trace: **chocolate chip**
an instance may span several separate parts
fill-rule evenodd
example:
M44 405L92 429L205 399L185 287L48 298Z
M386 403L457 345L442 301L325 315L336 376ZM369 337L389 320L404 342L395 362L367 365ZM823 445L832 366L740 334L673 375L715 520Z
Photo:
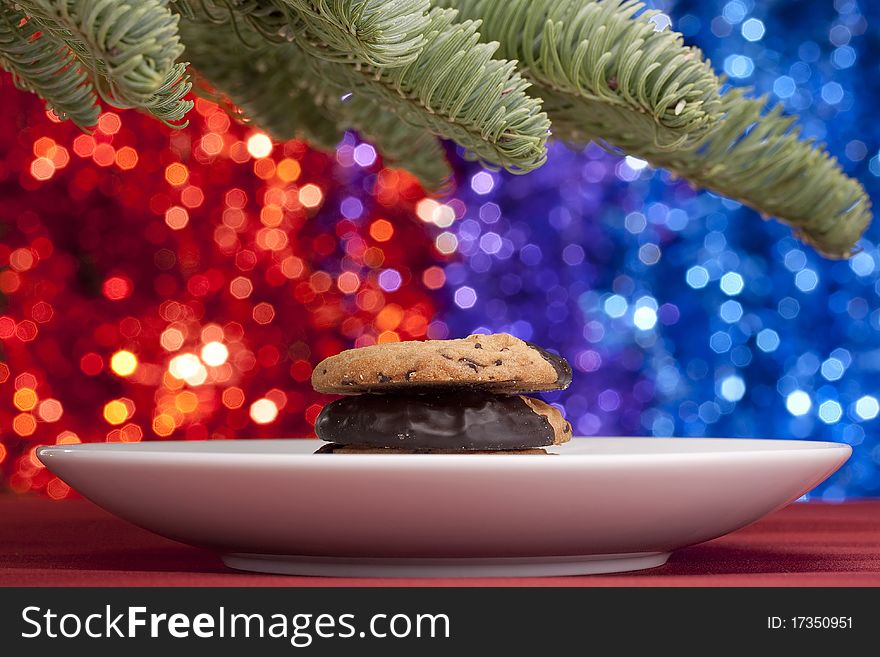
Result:
M381 383L387 383L392 381L392 377L382 374L384 373L379 373L378 376L378 381Z
M499 350L502 352L509 351L509 349L508 347L504 347Z
M405 377L407 381L411 380L413 376L416 372L416 370L411 370L406 372Z
M497 366L503 365L502 364L502 360L498 359L499 360L496 360L494 364Z
M475 349L482 349L482 345L479 343L475 343Z
M342 379L341 384L347 386L351 386L356 385L356 381L349 379Z
M322 371L322 374L326 375L327 374L327 370L325 367Z
M566 422L564 430L565 433L569 433L572 431L572 427L570 423Z
M474 361L467 358L459 358L459 362L462 362L475 371L478 371L480 365Z

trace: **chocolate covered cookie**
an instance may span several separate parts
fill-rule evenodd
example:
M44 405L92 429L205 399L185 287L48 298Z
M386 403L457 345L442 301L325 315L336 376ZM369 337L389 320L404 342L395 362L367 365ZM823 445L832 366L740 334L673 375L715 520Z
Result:
M364 447L399 448L421 450L513 450L544 447L569 441L572 428L557 409L539 400L521 396L496 395L479 390L463 389L455 392L450 391L398 394L368 394L344 397L325 406L316 421L315 430L318 437L332 443Z
M313 371L312 384L316 391L325 393L350 394L373 392L397 392L419 388L439 389L468 387L498 393L513 394L566 388L571 383L572 370L564 358L508 334L472 335L464 339L415 341L382 344L348 350L319 362Z
M359 445L344 445L329 443L316 450L314 454L378 454L383 455L406 454L465 454L469 455L478 454L509 455L547 455L546 450L538 448L511 450L441 450L411 449L391 447L374 447Z

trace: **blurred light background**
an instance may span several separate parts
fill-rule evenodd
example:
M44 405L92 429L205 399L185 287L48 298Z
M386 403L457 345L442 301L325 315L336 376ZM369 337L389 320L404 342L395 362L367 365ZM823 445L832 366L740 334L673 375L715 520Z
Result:
M850 261L827 261L792 238L788 229L736 204L692 189L634 158L619 158L592 146L579 154L554 144L548 165L525 177L485 171L454 154L458 186L449 198L428 199L408 174L383 168L373 148L350 135L332 154L314 152L301 142L276 143L233 121L217 106L200 100L188 129L175 132L131 112L107 112L93 137L49 118L38 100L16 90L3 74L0 93L5 116L0 131L0 459L4 485L16 492L41 491L58 500L73 494L32 455L34 446L49 443L308 435L325 398L312 392L308 381L314 362L345 347L382 341L462 336L475 331L506 331L564 353L576 370L572 388L544 396L563 409L580 435L722 436L828 440L853 445L853 459L811 496L832 501L880 494L880 385L880 266L875 225ZM671 0L653 3L737 85L751 85L800 115L803 134L824 143L876 199L880 174L880 132L875 107L880 98L880 6L854 0L781 2Z

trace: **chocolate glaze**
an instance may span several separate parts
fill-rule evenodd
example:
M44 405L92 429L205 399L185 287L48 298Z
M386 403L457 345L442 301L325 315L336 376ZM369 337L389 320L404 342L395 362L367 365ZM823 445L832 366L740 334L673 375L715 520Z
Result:
M554 431L547 419L534 411L518 396L495 395L474 390L465 389L451 393L396 394L392 395L366 394L341 398L325 406L316 421L315 432L320 439L338 444L425 449L504 450L547 446L554 443Z
M568 362L560 356L552 353L535 344L526 341L527 345L535 350L546 360L552 365L557 375L557 379L556 384L559 389L565 389L572 383L572 370Z
M355 454L359 453L391 455L398 454L459 454L463 455L486 454L525 455L549 455L544 448L527 448L515 450L471 450L423 449L392 447L372 447L361 445L344 445L333 443L327 443L314 452L314 454L332 454L336 453Z

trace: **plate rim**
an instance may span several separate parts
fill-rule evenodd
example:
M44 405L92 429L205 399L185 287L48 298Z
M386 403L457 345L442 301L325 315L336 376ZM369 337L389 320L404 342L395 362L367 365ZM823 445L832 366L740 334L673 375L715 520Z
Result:
M331 454L332 458L323 458L319 461L306 458L313 456L313 452L256 451L166 450L160 448L138 449L138 445L185 445L234 442L243 444L258 441L262 444L277 442L315 442L316 448L326 442L308 438L205 440L201 441L151 441L143 443L85 443L70 445L49 445L36 448L36 456L49 468L61 460L77 459L159 461L166 463L172 458L179 463L234 463L242 465L260 463L307 463L324 467L349 466L353 463L406 463L409 467L453 463L460 467L491 464L544 464L552 467L551 463L604 463L624 460L631 463L671 459L686 460L707 460L752 457L759 454L765 458L794 458L836 453L846 462L852 455L852 447L846 443L792 439L736 438L633 437L643 440L685 442L691 440L710 441L722 443L775 443L778 449L751 448L744 444L741 449L695 451L591 453L565 453L551 455L567 457L563 459L546 459L546 455L522 454L511 460L511 455L471 454L468 459L461 459L461 454ZM632 437L575 437L575 441L608 440L626 440Z

